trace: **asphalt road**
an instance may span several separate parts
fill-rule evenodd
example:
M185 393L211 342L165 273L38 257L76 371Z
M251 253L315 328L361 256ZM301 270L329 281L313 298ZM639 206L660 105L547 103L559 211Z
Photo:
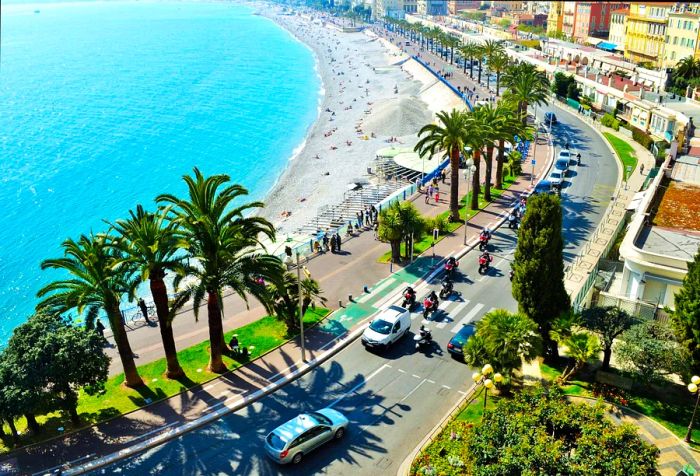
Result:
M581 165L571 165L563 184L561 197L563 216L563 231L565 243L564 252L564 260L567 264L571 263L599 224L615 190L618 174L617 158L612 153L603 139L572 112L551 105L537 108L538 123L542 121L545 112L554 112L559 122L552 127L555 150L555 161L557 155L568 141L573 157L580 152L582 157Z
M476 321L493 308L517 309L516 303L510 295L509 270L515 244L514 233L506 228L495 233L489 248L494 257L493 266L486 275L478 275L477 251L470 252L461 260L456 280L456 293L440 304L440 309L427 325L433 332L434 344L430 350L418 352L412 338L423 320L420 308L412 314L412 332L384 354L367 352L358 340L321 367L243 410L230 414L216 422L138 456L101 470L94 474L235 474L239 475L310 474L357 475L395 474L403 460L470 387L472 370L446 352L447 342L464 323ZM331 406L347 415L352 425L342 441L332 442L309 455L298 466L280 466L267 459L263 449L264 436L272 429L301 412ZM441 275L416 289L420 301L432 289L439 290ZM387 306L400 299L387 299Z

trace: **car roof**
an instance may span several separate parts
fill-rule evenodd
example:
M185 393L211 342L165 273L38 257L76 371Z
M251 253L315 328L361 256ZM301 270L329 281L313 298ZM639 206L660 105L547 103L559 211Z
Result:
M456 338L457 336L464 337L470 337L475 334L476 330L475 326L473 324L469 323L470 324L464 324L462 327L455 336Z
M563 155L570 156L571 154L572 153L568 150L561 150L559 153L560 158Z
M406 313L406 309L396 305L392 305L382 311L378 317L386 321L391 323L395 323L402 314Z
M558 160L557 158L557 163L561 163L564 162L568 164L568 159L566 158L559 158Z
M274 429L272 433L274 433L284 441L289 442L293 440L308 429L315 427L318 423L307 414L301 414L294 418Z
M558 170L554 170L550 173L549 177L560 177L562 176L562 172Z

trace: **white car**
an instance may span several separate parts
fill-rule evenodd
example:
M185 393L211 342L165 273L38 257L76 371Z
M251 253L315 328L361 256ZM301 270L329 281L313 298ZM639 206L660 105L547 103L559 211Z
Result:
M402 307L396 305L392 305L380 313L370 324L365 330L361 338L362 344L367 348L375 348L379 350L384 350L404 336L409 333L411 321L410 316L410 311Z
M564 159L570 161L571 157L571 152L568 150L561 150L558 155L557 160Z
M564 173L562 171L554 169L550 174L547 180L551 183L552 186L560 188L562 185L564 177Z

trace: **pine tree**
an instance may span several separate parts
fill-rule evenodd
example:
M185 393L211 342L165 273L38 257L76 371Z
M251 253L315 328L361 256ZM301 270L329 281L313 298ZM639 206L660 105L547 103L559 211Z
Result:
M693 262L688 264L688 272L684 280L682 288L675 295L675 310L672 314L672 320L678 339L689 351L692 357L692 369L694 373L700 373L700 249L695 257Z
M562 215L559 198L553 195L540 194L532 197L528 200L526 213L520 227L513 265L514 275L512 283L512 292L521 312L536 322L543 340L546 359L557 359L557 346L550 336L551 324L557 317L570 308L570 300L564 285L563 241L561 229L562 225Z

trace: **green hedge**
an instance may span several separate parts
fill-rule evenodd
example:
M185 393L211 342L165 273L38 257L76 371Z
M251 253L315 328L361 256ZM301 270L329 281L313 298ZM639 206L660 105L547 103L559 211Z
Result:
M615 130L619 130L620 126L620 121L615 118L612 114L606 113L601 119L601 124L607 127L611 127Z
M651 145L654 141L650 136L643 131L633 126L632 131L633 139L642 145L647 149L649 149Z

